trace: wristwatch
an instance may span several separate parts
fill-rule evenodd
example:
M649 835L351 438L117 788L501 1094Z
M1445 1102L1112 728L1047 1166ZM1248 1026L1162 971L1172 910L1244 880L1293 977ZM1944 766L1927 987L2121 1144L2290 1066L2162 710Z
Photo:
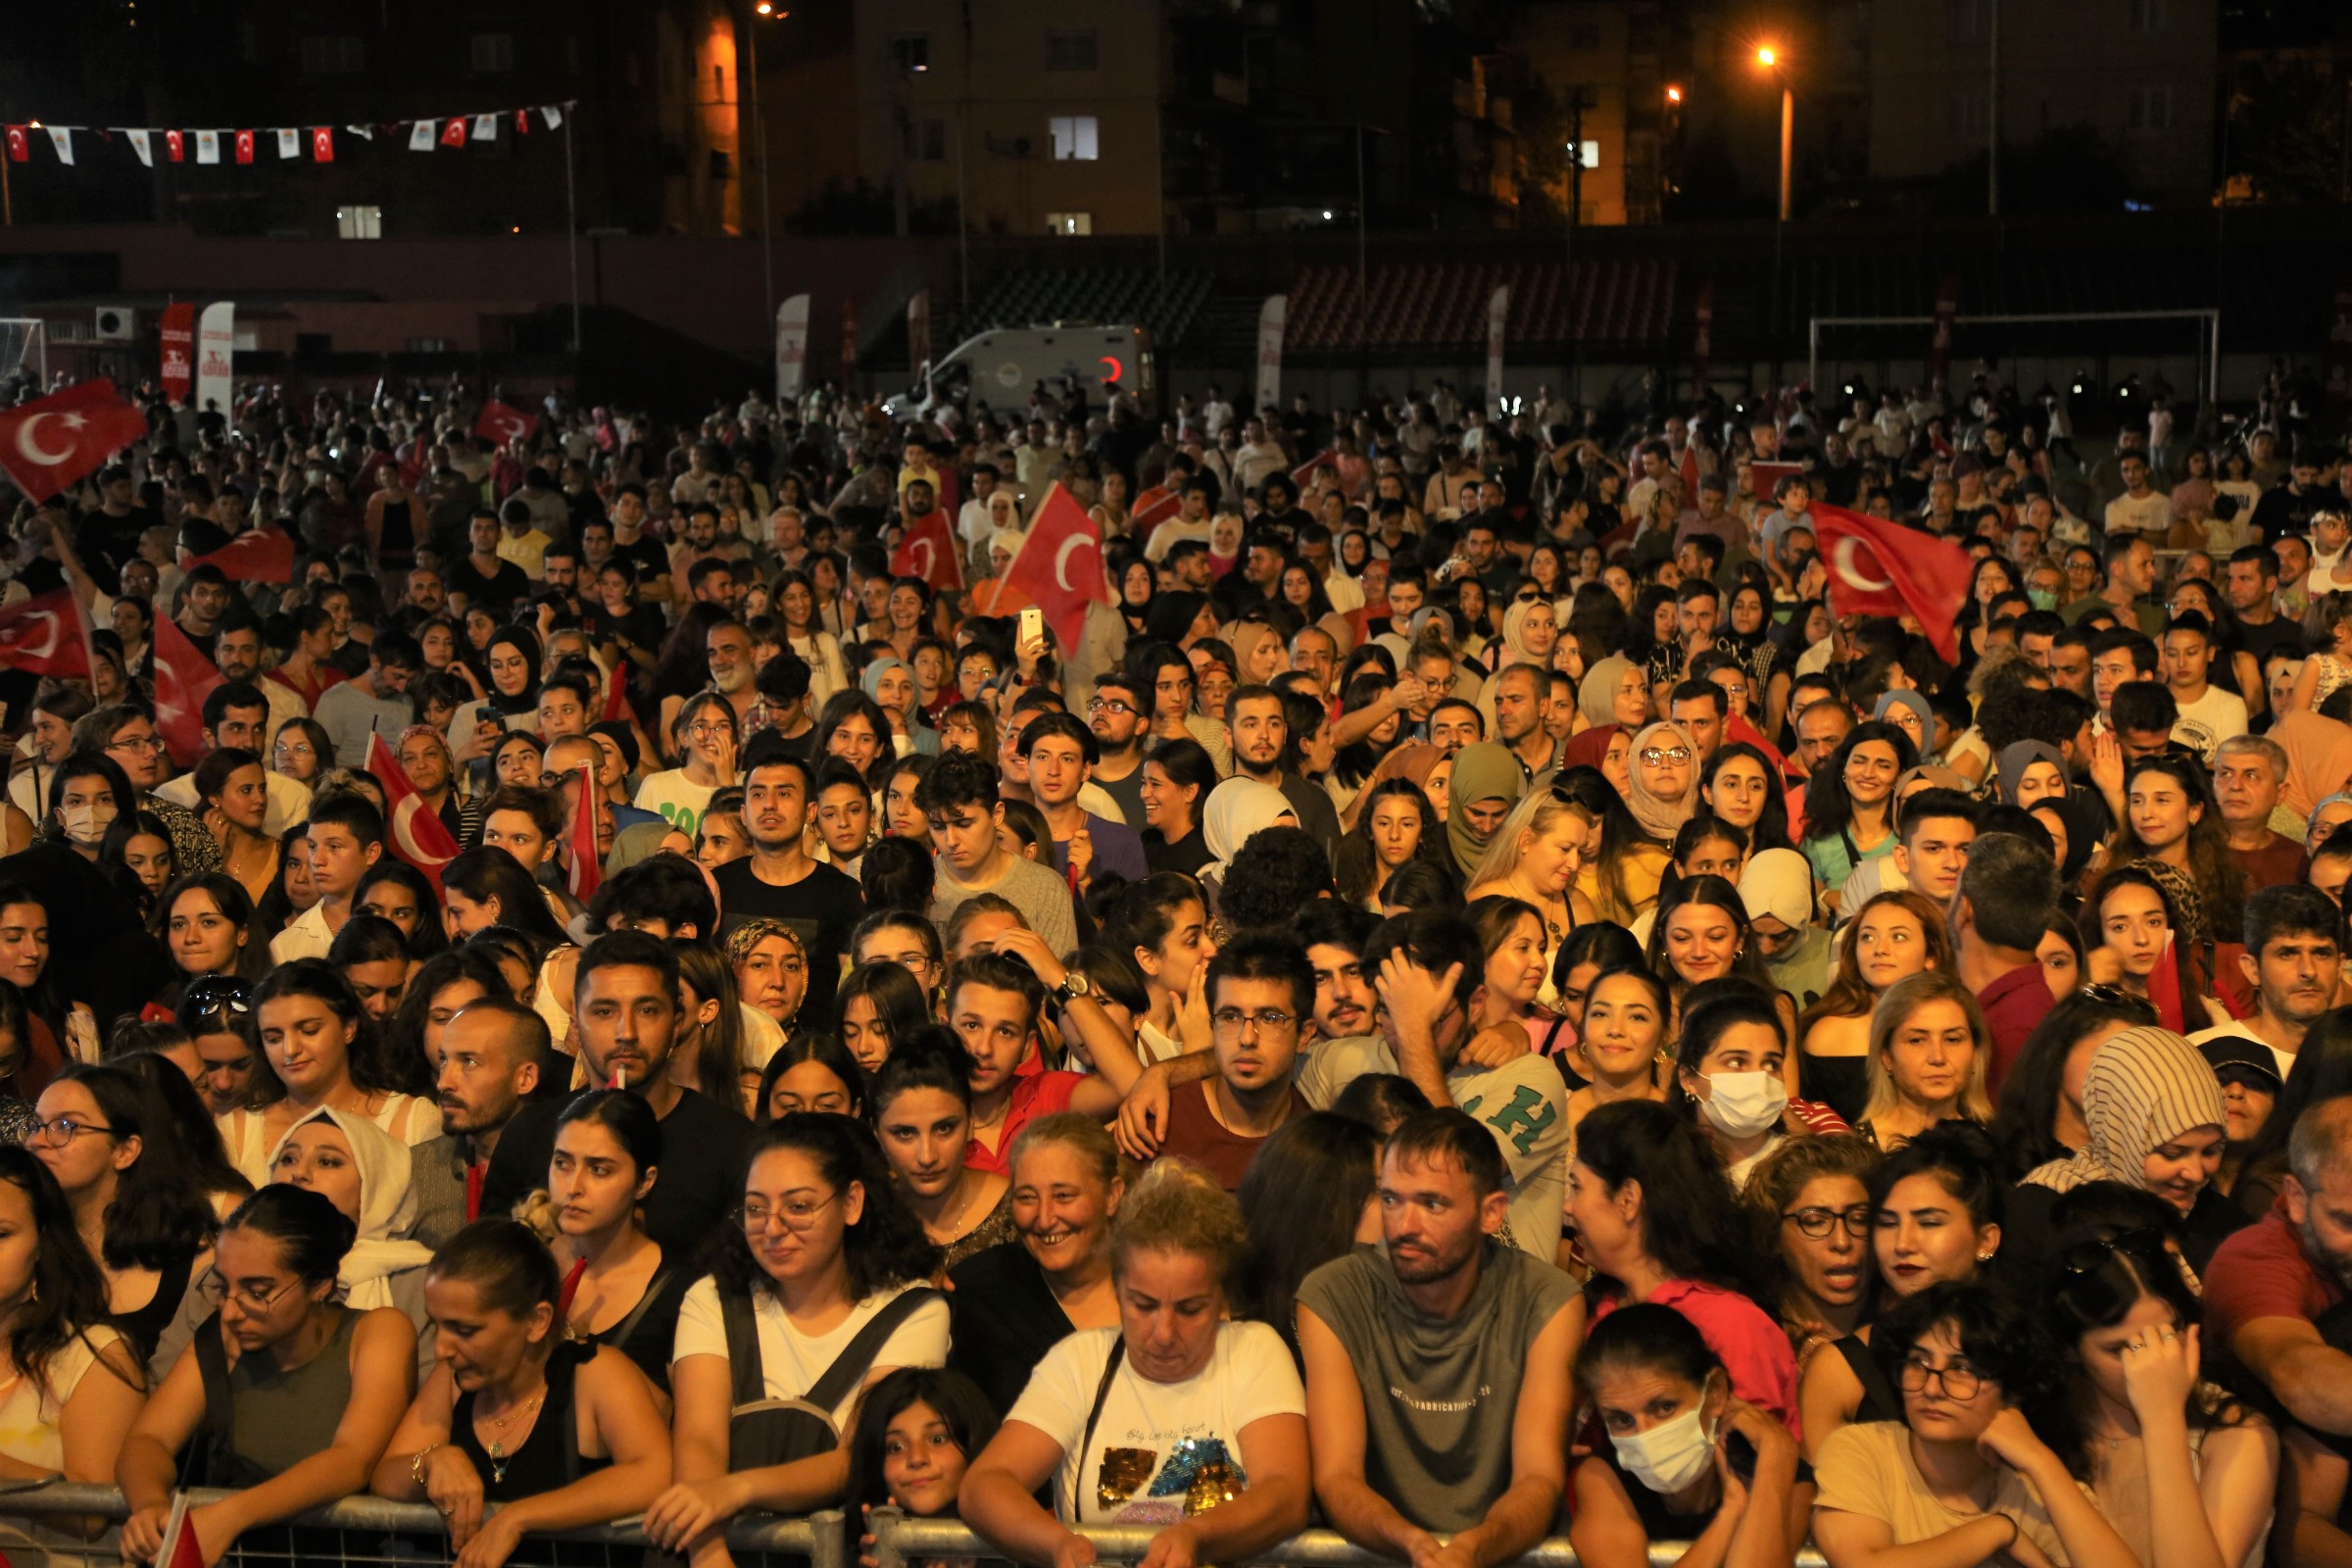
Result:
M1088 976L1082 971L1072 968L1066 971L1064 981L1054 990L1057 1003L1065 1004L1076 998L1092 996L1094 988Z

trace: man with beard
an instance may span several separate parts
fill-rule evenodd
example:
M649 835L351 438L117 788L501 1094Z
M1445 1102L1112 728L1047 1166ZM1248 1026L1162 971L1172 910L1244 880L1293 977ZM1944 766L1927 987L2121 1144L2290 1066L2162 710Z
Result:
M706 636L707 662L711 686L725 697L732 708L739 735L745 731L747 717L758 697L755 681L757 670L756 648L748 629L739 621L729 620L713 624Z
M549 1057L550 1036L547 1024L530 1008L493 992L466 1003L445 1026L434 1054L436 1102L442 1116L443 1134L413 1150L412 1182L417 1196L416 1240L435 1249L480 1214L479 1196L500 1136L538 1088L542 1063Z
M599 1087L617 1086L644 1099L660 1120L662 1180L642 1202L646 1232L669 1256L690 1257L724 1223L739 1198L751 1126L738 1110L674 1082L667 1069L681 1016L680 970L670 945L645 932L625 931L603 935L581 952L574 979L578 1061L589 1082ZM501 1135L482 1185L480 1213L503 1214L546 1182L562 1103L539 1102L517 1112Z
M1557 1514L1565 1477L1570 1360L1584 1329L1585 1308L1570 1280L1551 1265L1494 1241L1509 1211L1500 1153L1486 1127L1449 1106L1420 1111L1396 1128L1382 1152L1377 1187L1383 1247L1363 1246L1310 1273L1298 1291L1297 1331L1305 1367L1316 1495L1333 1526L1359 1547L1425 1568L1472 1568L1516 1559L1545 1534Z
M2236 958L2246 986L2258 999L2252 1016L2212 1027L2189 1037L2192 1044L2240 1037L2269 1049L2281 1081L2293 1067L2306 1033L2334 1004L2342 968L2341 911L2324 893L2300 883L2263 888L2246 900L2243 930L2244 950Z
M1329 855L1336 849L1341 836L1337 813L1328 794L1320 787L1281 768L1290 733L1281 695L1262 685L1238 687L1229 700L1235 763L1238 774L1280 789L1291 805L1300 824Z

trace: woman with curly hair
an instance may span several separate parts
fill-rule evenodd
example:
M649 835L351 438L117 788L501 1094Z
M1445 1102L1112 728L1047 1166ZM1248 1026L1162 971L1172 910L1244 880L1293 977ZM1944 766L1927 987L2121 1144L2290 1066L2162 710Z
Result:
M951 1320L946 1300L922 1284L937 1268L938 1250L901 1199L873 1134L851 1117L803 1111L761 1127L750 1143L736 1232L716 1246L710 1273L688 1290L681 1305L672 1373L676 1483L647 1509L644 1532L657 1545L706 1561L722 1561L724 1524L746 1509L797 1515L839 1502L848 1489L848 1457L841 1445L864 1383L902 1367L945 1365ZM775 1427L735 1409L744 1402L808 1398L816 1384L798 1369L834 1367L846 1337L863 1340L864 1364L835 1389L820 1415L835 1437L812 1453L790 1451ZM741 1344L760 1348L757 1368L735 1365Z

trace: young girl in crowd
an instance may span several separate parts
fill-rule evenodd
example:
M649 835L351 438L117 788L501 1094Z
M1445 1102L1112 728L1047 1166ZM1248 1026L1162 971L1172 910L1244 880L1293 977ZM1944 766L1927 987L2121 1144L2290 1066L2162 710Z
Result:
M660 1179L660 1123L643 1098L622 1091L592 1090L575 1097L560 1114L548 1177L548 1200L553 1211L558 1260L566 1264L556 1300L563 1329L573 1340L610 1346L626 1355L644 1374L664 1416L668 1411L670 1350L678 1305L696 1274L691 1261L672 1257L643 1230L640 1207Z
M1862 1120L1869 1100L1871 1022L1880 998L1895 983L1926 970L1950 972L1951 945L1940 911L1922 895L1901 890L1879 893L1863 905L1837 940L1837 968L1829 989L1799 1019L1800 1078L1810 1096L1828 1102L1851 1123Z

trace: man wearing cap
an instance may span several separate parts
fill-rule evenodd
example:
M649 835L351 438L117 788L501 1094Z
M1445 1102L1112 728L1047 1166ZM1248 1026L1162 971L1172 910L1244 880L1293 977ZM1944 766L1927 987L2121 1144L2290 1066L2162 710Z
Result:
M1994 833L1974 840L1950 910L1957 973L1966 987L1979 998L1992 1040L1986 1089L1996 1093L2001 1078L2016 1060L2031 1033L2056 1003L2035 954L2042 937L2059 913L2059 879L2056 865L2048 853L2018 835Z
M2242 1040L2267 1048L2278 1077L2282 1080L2293 1065L2303 1038L2313 1023L2333 1006L2342 970L2341 911L2327 895L2304 883L2261 888L2246 901L2243 926L2244 952L2237 959L2248 986L2255 991L2258 1003L2251 1016L2213 1027L2188 1037L2201 1048L2215 1042Z
M2268 1047L2246 1038L2226 1036L2205 1041L2197 1048L2222 1086L2226 1114L2226 1139L2220 1182L2244 1207L2248 1198L2235 1187L2246 1152L2263 1131L2272 1112L2282 1081Z

